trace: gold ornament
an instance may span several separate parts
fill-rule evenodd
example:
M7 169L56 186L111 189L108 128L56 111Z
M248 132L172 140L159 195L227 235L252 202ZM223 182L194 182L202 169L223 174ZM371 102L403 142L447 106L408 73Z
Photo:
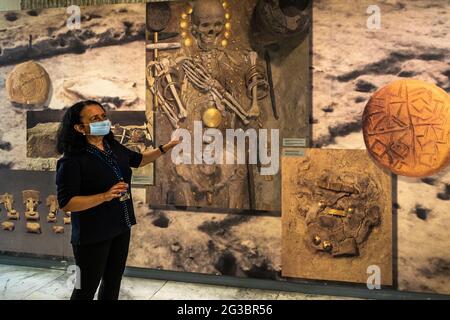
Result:
M221 124L222 120L222 116L220 112L216 108L212 107L209 107L203 114L202 118L204 125L210 128L216 128Z
M335 216L340 217L346 217L347 215L345 211L344 210L334 209L329 209L327 213L327 215Z
M321 238L317 235L313 238L313 242L315 245L319 245L321 242Z
M180 26L182 29L186 29L188 26L188 25L187 21L183 20L180 22Z
M191 38L189 37L184 40L184 44L186 47L190 47L191 46L193 42Z
M184 38L188 37L186 36L188 35L186 31L182 31L181 33L181 37Z
M228 41L225 39L221 41L221 43L222 47L226 47L228 45Z
M228 21L225 25L225 29L229 31L230 29L231 31L231 23L229 22Z
M225 15L225 17L228 21L229 20L231 19L231 15L228 11Z
M181 18L184 20L186 20L188 16L187 14L183 12L181 15Z
M224 1L222 4L223 8L226 9L228 8L228 3Z
M227 39L229 39L231 37L231 33L229 31L225 31L224 33L224 37Z
M326 240L327 241L323 241L323 249L326 251L331 251L332 249L332 245L330 241Z

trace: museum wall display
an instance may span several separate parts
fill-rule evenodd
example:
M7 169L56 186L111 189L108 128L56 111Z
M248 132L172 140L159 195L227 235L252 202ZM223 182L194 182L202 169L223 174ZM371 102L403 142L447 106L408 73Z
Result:
M396 81L413 79L426 82L428 87L439 87L438 91L449 93L450 25L449 21L450 5L449 1L360 1L351 3L335 0L314 2L313 19L313 146L334 149L367 149L363 133L373 132L363 115L367 105L371 111L369 100L374 95L385 96L381 90L392 83L397 90ZM398 290L450 294L450 274L446 271L450 263L450 254L448 250L450 218L448 214L450 195L450 168L443 166L439 172L425 177L395 177L397 186L393 206L396 212L398 237L395 245L397 249ZM416 113L419 109L421 117L414 119L415 124L428 122L428 136L423 135L424 126L419 126L415 147L426 141L430 141L424 146L431 147L441 138L447 139L447 146L439 142L433 151L445 156L444 149L448 148L449 138L441 130L448 130L448 102L446 111L437 104L431 103L430 98L444 101L449 98L436 98L443 93L429 95L422 89L414 96L425 98L415 106L410 103L409 107ZM410 137L408 130L404 130L404 110L398 117L395 112L380 122L391 128L397 128ZM374 9L368 15L367 10L372 5L377 5L381 16L381 27L368 28L379 20ZM402 144L392 147L401 155L407 149ZM391 111L400 110L406 106L393 103ZM402 101L402 91L394 91L398 103Z
M263 130L277 129L282 137L309 140L310 91L309 86L309 49L310 5L290 4L289 15L293 23L290 29L274 28L277 34L259 21L283 25L288 17L278 5L273 5L268 1L218 1L200 0L193 3L184 1L149 3L147 13L147 88L150 92L147 107L155 111L155 141L164 141L176 127L186 129L194 138L196 121L202 124L202 134L214 127L226 137L226 129ZM174 207L201 207L231 209L246 209L281 212L280 196L281 184L280 174L265 176L260 173L260 164L237 165L236 152L227 148L223 157L233 158L235 163L190 165L186 164L175 165L170 162L156 162L155 186L151 192L152 203ZM206 135L202 144L205 149L217 142ZM275 143L270 141L269 147Z
M70 216L59 209L55 196L56 192L56 187L54 183L55 173L17 170L9 170L1 169L0 174L0 248L0 252L10 254L23 254L46 258L51 257L66 258L72 256L72 249L70 245Z
M63 110L46 110L42 111L27 111L27 170L48 171L55 171L57 159L60 157L56 149L56 135L64 113ZM108 116L112 123L112 131L117 141L128 148L137 152L143 152L152 147L152 126L147 123L146 113L143 111L109 111ZM133 168L133 175L132 182L138 185L153 185L152 165L140 168Z
M364 150L346 150L306 149L304 157L282 157L282 192L283 196L282 237L282 275L290 277L355 282L366 283L368 266L378 266L381 273L381 284L392 285L392 181L389 173L381 169L372 161Z
M450 77L450 2L438 0L396 1L282 0L197 0L193 1L79 0L82 28L68 29L65 1L23 0L19 11L0 11L0 220L0 254L71 260L70 215L61 211L55 198L55 135L64 110L79 100L94 99L105 105L117 141L138 152L168 142L173 132L200 133L201 157L195 148L187 152L197 164L172 163L170 154L152 166L134 171L133 201L138 224L133 229L127 267L131 267L253 279L336 285L343 289L366 288L372 271L379 272L382 289L427 293L450 294L449 209L450 191ZM258 155L256 163L249 163L252 153L245 154L245 163L203 163L204 151L218 143L211 132L215 129L225 137L229 129L256 132L256 143L267 132L267 155L279 155L279 170L273 175L262 174L267 166ZM225 149L230 159L236 160L238 155ZM377 21L378 8L383 18Z
M408 79L403 79L389 84L373 94L364 111L362 123L365 143L370 154L382 165L398 175L414 177L427 177L444 170L450 163L450 144L447 138L450 136L450 96L442 89L432 84L423 81Z
M145 102L145 73L141 66L145 64L145 4L130 4L81 7L81 18L82 28L72 30L67 26L68 15L65 7L28 11L9 11L0 13L0 44L1 48L0 63L0 112L2 116L0 122L0 167L16 170L28 170L27 151L27 111L44 112L51 110L62 110L80 100L89 99L100 101L110 111L146 111ZM43 160L41 166L44 170L51 165ZM34 169L39 169L35 160ZM146 124L152 124L151 118ZM148 119L153 115L147 114Z

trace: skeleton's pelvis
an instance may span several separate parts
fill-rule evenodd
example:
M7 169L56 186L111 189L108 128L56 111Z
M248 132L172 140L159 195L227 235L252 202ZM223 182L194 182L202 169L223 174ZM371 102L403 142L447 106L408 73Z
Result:
M246 191L246 183L239 172L243 172L238 165L182 165L176 167L177 177L173 183L171 190L183 197L178 201L181 201L186 205L194 205L218 207L234 209L241 209L245 207Z

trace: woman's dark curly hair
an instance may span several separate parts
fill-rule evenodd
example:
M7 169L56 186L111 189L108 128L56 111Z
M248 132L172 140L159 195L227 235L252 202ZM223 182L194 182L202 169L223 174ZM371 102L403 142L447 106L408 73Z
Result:
M75 130L74 125L81 124L80 114L85 106L92 105L96 105L100 106L104 110L105 110L103 106L98 102L91 100L87 100L85 101L81 101L68 108L64 115L61 123L58 130L57 137L57 151L61 154L72 154L81 152L85 147L87 143L86 138L83 134ZM104 137L108 140L106 141L112 142L114 138L113 132L111 132Z

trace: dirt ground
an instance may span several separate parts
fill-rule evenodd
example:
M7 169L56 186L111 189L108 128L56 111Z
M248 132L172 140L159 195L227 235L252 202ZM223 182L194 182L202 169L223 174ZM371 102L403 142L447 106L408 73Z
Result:
M263 217L192 212L149 210L143 203L134 205L138 223L133 229L131 246L128 261L129 266L157 269L243 277L274 279L280 279L281 263L281 220L277 217Z

